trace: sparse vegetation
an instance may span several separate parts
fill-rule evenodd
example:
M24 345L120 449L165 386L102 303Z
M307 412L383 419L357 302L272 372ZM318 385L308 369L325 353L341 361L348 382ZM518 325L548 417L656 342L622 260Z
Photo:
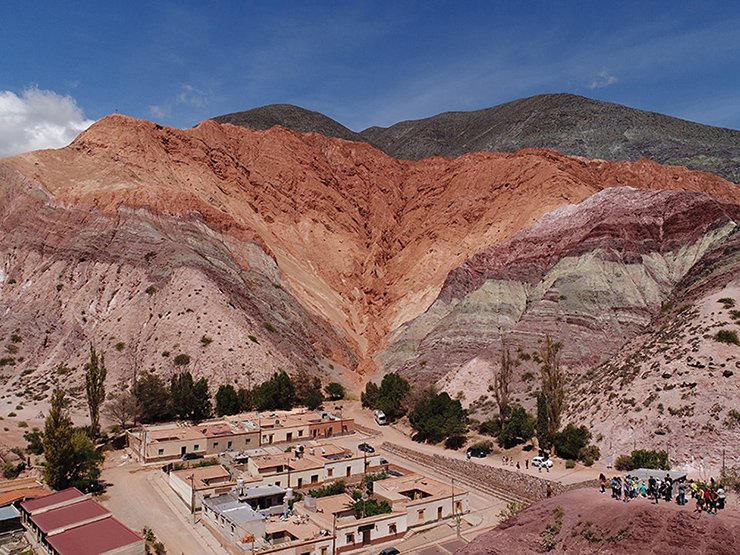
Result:
M203 348L207 347L213 342L212 338L204 334L201 338L200 342Z
M713 336L716 341L728 344L732 344L740 346L740 339L736 331L725 329L721 329Z
M122 352L125 348L126 345L125 342L117 342L114 346L117 351Z
M276 329L271 323L267 322L263 322L263 326L267 331L271 333L275 333L277 331Z
M175 366L187 366L190 362L191 361L190 356L184 353L181 353L174 357L173 362Z
M527 504L511 501L507 503L505 508L501 510L497 516L500 523L505 522L512 518L527 508Z
M736 301L732 298L728 297L725 297L718 299L718 303L722 304L724 309L730 309L735 307L736 303Z
M154 294L157 290L155 286L151 285L145 289L145 293L150 296Z

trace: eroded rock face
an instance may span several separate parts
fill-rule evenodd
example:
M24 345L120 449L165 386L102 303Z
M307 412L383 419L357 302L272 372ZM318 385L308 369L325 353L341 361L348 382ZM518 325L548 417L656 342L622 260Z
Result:
M538 353L541 340L547 334L564 343L563 362L572 369L587 369L611 357L622 345L644 329L679 282L705 254L718 246L734 231L740 215L740 207L700 194L671 191L651 191L614 187L603 191L578 204L557 209L509 240L478 253L450 273L437 300L427 312L397 330L389 340L389 346L378 358L384 367L402 372L411 377L444 378L442 385L452 393L464 391L471 400L482 394L499 364L503 339L511 350Z
M134 345L146 323L148 347L145 366L175 348L204 353L199 365L231 367L249 354L217 356L196 341L203 335L218 334L225 321L243 321L225 352L242 342L263 350L264 360L275 357L268 369L313 360L312 352L358 371L374 371L374 357L392 331L429 310L430 318L449 319L450 311L433 304L448 281L439 303L464 308L482 336L473 340L482 348L498 333L488 314L495 304L502 325L520 326L524 335L559 329L563 313L587 323L570 327L610 334L615 325L604 325L588 310L614 309L621 297L640 296L620 289L604 302L581 297L576 275L606 275L601 267L632 269L631 257L656 257L656 268L640 270L655 277L657 291L640 291L649 306L684 263L663 256L686 241L662 236L658 227L645 222L649 235L626 238L622 252L603 241L621 230L620 220L570 242L555 264L547 246L523 246L531 255L460 296L462 282L477 286L474 262L447 277L466 260L507 239L560 206L577 203L606 188L624 186L647 189L700 191L731 202L740 201L737 187L712 175L659 166L653 162L617 163L571 158L547 150L525 150L513 154L475 153L456 159L431 158L417 162L397 161L367 145L285 130L253 131L208 121L191 130L178 130L116 115L95 124L66 149L37 152L3 160L0 255L5 279L0 299L4 333L19 328L54 351L32 350L20 365L54 364L93 340L97 343L114 338ZM628 301L616 322L627 331L643 323L645 315ZM170 332L148 336L154 322L164 321L178 317ZM567 291L566 280L573 283L569 300L553 297L548 279ZM660 225L685 236L687 224L663 218ZM47 324L38 325L42 316L69 330L57 337ZM130 314L136 315L124 337L117 327ZM590 241L612 249L595 258ZM197 289L201 290L199 307L185 306ZM567 242L565 227L546 244ZM701 236L727 232L719 223ZM189 329L188 343L177 341L185 332L179 326ZM153 347L167 335L167 348ZM239 315L221 312L233 304ZM580 359L593 360L587 347ZM157 293L138 293L152 285ZM465 363L465 354L449 358ZM549 278L530 278L539 271Z

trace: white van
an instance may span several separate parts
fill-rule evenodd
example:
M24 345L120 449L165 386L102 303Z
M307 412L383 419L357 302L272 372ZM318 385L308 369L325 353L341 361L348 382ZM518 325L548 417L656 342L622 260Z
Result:
M386 416L383 411L379 410L375 410L375 419L377 424L380 425L386 425L387 421Z

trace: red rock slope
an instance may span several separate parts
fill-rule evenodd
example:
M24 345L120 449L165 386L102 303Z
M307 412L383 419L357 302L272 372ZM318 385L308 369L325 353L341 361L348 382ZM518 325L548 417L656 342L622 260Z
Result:
M75 238L111 232L119 222L148 220L167 229L167 239L174 245L196 244L205 237L218 246L223 265L209 263L211 272L237 272L246 268L264 275L274 259L273 284L285 283L289 294L317 318L312 341L321 351L354 367L353 354L371 370L370 356L376 352L389 332L426 310L435 300L448 274L467 258L506 239L560 205L577 203L607 187L698 190L728 201L740 202L738 187L712 175L659 166L653 162L613 163L572 158L544 150L526 150L512 154L476 153L456 159L431 158L417 162L397 161L366 145L274 128L268 131L253 131L207 121L190 130L178 130L117 115L99 121L65 149L32 153L4 160L6 167L1 187L5 233L20 212L13 210L21 191L35 202L35 209L55 214L37 230L26 230L36 252L49 253L56 245L54 237L75 228L74 236L66 235L66 252L73 257ZM1 246L6 277L15 272L12 250L22 246L23 237ZM87 314L77 333L82 337L95 336ZM147 272L156 274L159 261L147 260ZM98 256L106 255L107 245L96 245ZM327 324L339 334L320 332ZM193 225L188 229L176 227L177 222ZM249 244L268 256L249 251ZM301 308L292 311L299 322Z

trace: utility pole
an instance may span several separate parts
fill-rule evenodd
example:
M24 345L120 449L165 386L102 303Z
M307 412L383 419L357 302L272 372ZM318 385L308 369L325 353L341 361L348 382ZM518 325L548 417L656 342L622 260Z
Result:
M333 517L332 536L332 554L330 555L335 555L336 551L336 513L333 513Z

